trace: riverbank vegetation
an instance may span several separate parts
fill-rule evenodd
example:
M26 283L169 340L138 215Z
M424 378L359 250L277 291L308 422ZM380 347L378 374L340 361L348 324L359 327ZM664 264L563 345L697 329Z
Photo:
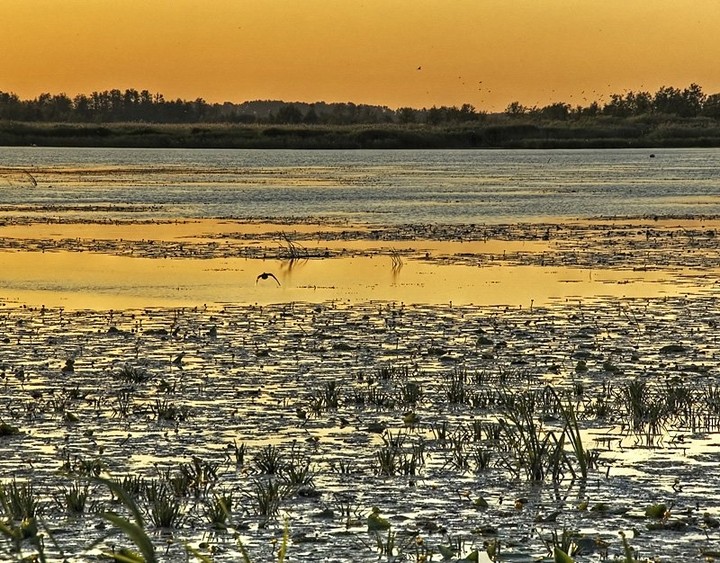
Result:
M720 146L720 94L706 95L698 85L692 84L684 89L664 87L654 93L632 91L611 96L609 101L575 106L560 102L541 107L530 107L514 101L501 113L485 113L466 103L460 107L402 108L394 110L386 107L346 103L261 101L211 104L201 99L168 101L159 93L114 90L75 96L43 94L34 100L21 100L14 94L0 92L0 145L189 148L335 148L341 149L378 148L576 148Z

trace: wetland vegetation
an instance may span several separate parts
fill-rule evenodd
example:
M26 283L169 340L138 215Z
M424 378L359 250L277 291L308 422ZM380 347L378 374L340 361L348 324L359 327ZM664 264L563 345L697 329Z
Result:
M68 559L266 561L279 559L282 545L298 560L357 561L441 561L483 556L477 560L551 560L558 548L578 561L673 561L682 553L690 560L716 556L720 501L714 495L720 404L714 298L699 297L655 300L567 300L546 308L436 307L390 303L339 303L113 311L66 311L62 309L4 308L0 318L3 434L2 549L11 560L41 554L48 560Z
M636 275L638 253L647 257L645 267L673 273L668 283L688 290L658 297L566 296L518 306L335 299L319 302L233 303L190 306L99 309L4 302L0 310L0 472L0 551L7 560L224 561L529 561L645 561L710 560L719 556L720 508L715 471L720 423L716 288L706 277L718 265L711 218L597 220L555 227L550 224L375 228L288 221L278 232L225 224L219 236L230 245L216 245L204 226L197 242L155 239L151 246L139 232L135 237L62 236L63 221L50 225L45 245L28 239L25 249L13 246L14 237L43 236L36 218L6 218L3 251L45 255L63 251L114 254L166 260L189 254L202 261L250 248L247 260L259 260L258 251L281 261L339 261L334 245L357 245L397 273L414 260L462 264L482 258L467 252L407 251L407 242L445 243L459 238L538 243L534 252L485 254L483 258L536 267L589 266ZM308 241L323 238L329 252L309 253Z

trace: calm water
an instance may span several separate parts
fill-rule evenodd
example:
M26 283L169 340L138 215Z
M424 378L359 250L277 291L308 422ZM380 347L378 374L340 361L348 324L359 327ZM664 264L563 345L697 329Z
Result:
M720 149L533 151L323 151L99 149L27 148L0 148L0 207L28 204L65 207L68 213L87 215L81 208L111 205L137 207L112 214L124 217L329 217L376 223L473 223L530 220L557 217L720 214ZM25 170L38 181L34 187Z

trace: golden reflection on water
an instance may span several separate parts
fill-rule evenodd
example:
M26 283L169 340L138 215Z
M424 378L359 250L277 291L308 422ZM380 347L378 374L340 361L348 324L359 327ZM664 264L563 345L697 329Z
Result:
M526 306L544 304L554 299L604 295L618 297L650 297L677 294L688 290L669 283L666 272L636 272L529 266L487 266L447 265L424 261L407 260L398 267L393 264L390 256L379 256L291 261L225 258L199 260L134 258L91 253L56 252L50 253L1 252L0 300L30 306L62 306L73 309L117 309L152 306L193 306L216 303L274 303L296 301L350 300L355 301L382 300L435 304L441 303ZM256 278L262 272L274 272L281 284Z
M0 302L86 309L117 309L153 306L193 306L216 303L274 303L296 301L320 302L330 300L386 300L410 303L530 306L546 304L552 300L596 296L623 297L654 297L699 291L713 284L709 271L683 272L682 284L670 271L634 271L606 268L586 269L554 266L500 265L491 260L509 252L533 255L555 249L555 241L531 240L383 240L383 229L374 228L375 240L369 236L359 240L331 234L346 231L369 231L371 227L346 224L291 224L228 220L181 220L176 222L120 223L51 222L26 224L11 220L0 225L0 236L7 240L62 240L62 248L73 249L75 239L85 248L94 248L97 241L177 241L230 240L242 246L283 248L286 243L278 233L287 233L299 246L320 256L324 247L348 256L336 258L287 261L244 258L149 258L111 255L98 252L49 252L0 252ZM453 264L453 257L462 256L492 259L481 264ZM272 272L282 284L256 278L261 272ZM122 249L131 253L132 242ZM162 247L158 247L158 257L163 255Z
M221 220L179 220L170 222L111 222L105 223L81 222L75 223L37 222L29 224L15 224L11 223L0 225L0 236L12 238L58 239L67 238L75 238L105 240L158 240L169 241L181 239L201 239L205 236L236 233L246 235L259 235L276 232L314 233L319 229L317 224L294 224L290 225L278 223L225 221ZM352 226L322 225L322 231L335 232L345 230L366 230L365 227Z

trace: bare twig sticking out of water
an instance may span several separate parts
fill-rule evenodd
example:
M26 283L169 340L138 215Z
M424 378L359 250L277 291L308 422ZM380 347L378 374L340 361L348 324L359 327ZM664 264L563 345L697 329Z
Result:
M286 248L288 253L288 257L291 261L306 258L308 258L308 253L306 249L300 244L295 242L283 231L280 236Z
M38 183L35 177L30 172L23 170L3 169L5 170L0 171L0 184L7 182L6 185L13 186L23 186L30 185L35 188L38 184Z
M393 273L398 273L403 266L403 261L401 256L397 250L394 250L391 252L392 268Z

